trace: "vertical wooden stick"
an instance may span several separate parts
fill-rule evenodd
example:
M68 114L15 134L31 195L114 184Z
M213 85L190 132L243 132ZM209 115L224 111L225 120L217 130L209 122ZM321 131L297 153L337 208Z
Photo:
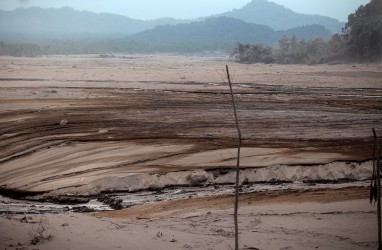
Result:
M377 193L377 206L378 224L378 249L381 250L382 250L381 225L381 206L380 187L380 159L381 149L378 142L378 137L377 137L375 129L373 127L374 143L374 150L372 151L376 151L377 156L376 163L376 175L377 181L376 179ZM376 160L374 159L373 159L374 161Z
M235 235L235 250L239 250L239 237L238 218L239 196L240 166L240 161L241 139L241 132L238 119L235 100L234 96L233 91L228 65L226 65L226 70L230 91L234 113L236 125L238 136L238 147L237 156L236 173L235 192L234 213Z

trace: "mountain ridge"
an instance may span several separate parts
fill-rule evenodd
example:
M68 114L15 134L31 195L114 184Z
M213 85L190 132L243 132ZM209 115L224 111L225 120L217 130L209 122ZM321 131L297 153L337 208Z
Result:
M175 25L181 23L190 23L205 20L211 17L219 17L223 16L235 18L250 23L268 26L276 31L281 30L287 30L297 27L315 24L322 25L333 33L339 32L344 25L336 19L314 15L299 14L281 5L265 0L253 0L241 8L215 15L189 20L170 18L162 18L151 20L144 20L136 19L121 15L106 13L95 13L87 11L77 11L70 7L42 9L38 7L20 8L10 11L0 10L0 33L24 33L28 34L35 33L45 34L50 33L74 33L117 34L130 35L154 28L160 25Z
M212 17L202 21L183 24L171 25L164 25L132 35L125 40L127 43L132 42L144 44L144 41L150 41L151 45L145 44L141 49L145 47L156 48L163 47L167 44L176 43L177 46L184 47L187 43L192 44L196 47L204 45L210 49L220 47L223 49L229 49L234 47L237 42L246 43L256 43L271 46L276 46L279 40L284 36L291 36L295 35L298 40L310 40L318 38L331 38L331 32L327 30L322 26L318 25L312 25L295 28L283 31L276 31L269 27L264 25L249 23L234 18L221 16L222 17Z
M282 5L266 0L253 0L241 8L233 10L216 15L217 16L225 16L240 19L247 22L266 25L276 30L285 30L301 26L315 24L322 25L333 33L340 33L344 24L336 19L318 15L304 14L298 13Z
M37 33L55 33L58 31L64 33L89 33L110 34L117 33L129 35L158 26L159 25L180 23L186 21L169 18L163 18L145 21L128 17L121 15L106 13L95 13L87 11L78 11L68 7L43 9L38 7L31 7L29 8L19 8L12 11L8 11L0 10L0 32L14 32Z
M222 15L216 15L212 17L195 20L181 20L170 18L163 18L146 21L108 13L95 13L87 11L78 11L69 7L44 9L38 7L22 8L11 11L0 11L0 28L1 40L8 43L33 43L48 47L48 53L62 52L66 53L75 52L81 53L82 51L99 53L119 51L145 51L149 52L156 51L197 51L222 49L228 50L233 48L237 42L252 43L258 43L275 47L282 36L295 36L300 40L309 40L319 38L329 38L332 33L323 26L315 24L308 24L283 30L278 30L266 25L248 22L238 17L229 17ZM266 6L279 6L265 0L254 0L239 10L233 10L230 14L245 10L249 16L253 15L255 5L262 2ZM277 7L289 13L295 13L284 7Z

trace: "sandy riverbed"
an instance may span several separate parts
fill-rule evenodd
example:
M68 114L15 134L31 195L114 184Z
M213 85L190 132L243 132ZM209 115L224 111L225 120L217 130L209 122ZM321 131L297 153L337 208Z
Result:
M243 134L243 168L264 167L275 165L324 164L336 161L361 161L370 159L372 139L371 127L381 131L382 86L381 82L382 70L380 65L322 65L312 66L290 65L245 65L235 64L226 57L209 56L139 55L101 59L96 56L72 56L37 58L22 58L0 57L0 85L0 138L0 188L25 192L43 192L66 188L83 186L103 178L146 173L158 173L188 170L222 168L233 168L236 142L236 133L227 85L224 81L224 65L230 64L237 95L239 117Z
M226 64L230 65L238 106L240 122L243 134L243 166L249 171L267 171L262 181L277 181L270 173L277 173L294 181L331 181L338 176L363 181L371 172L372 126L382 135L382 69L381 65L242 65L234 63L224 56L124 55L103 59L95 55L36 58L0 57L0 186L1 190L33 195L48 192L52 196L77 196L96 195L111 188L123 189L123 183L134 175L141 185L147 176L169 176L183 185L190 185L190 179L185 171L217 171L224 174L235 164L236 133L224 70ZM89 248L100 249L230 249L232 243L231 198L215 197L212 203L193 199L133 208L120 213L89 215L74 214L44 215L54 238L36 246L30 246L30 240L40 216L32 216L27 223L19 221L23 216L0 216L1 247L9 249L85 249ZM354 187L343 191L307 192L304 197L295 193L274 204L271 200L280 194L273 192L263 195L264 202L257 204L258 198L250 198L241 211L242 246L270 249L360 249L375 248L375 208L367 203L368 194L365 187ZM220 177L211 172L215 182ZM177 242L169 242L173 234ZM155 237L160 230L162 237ZM341 197L349 197L338 202Z

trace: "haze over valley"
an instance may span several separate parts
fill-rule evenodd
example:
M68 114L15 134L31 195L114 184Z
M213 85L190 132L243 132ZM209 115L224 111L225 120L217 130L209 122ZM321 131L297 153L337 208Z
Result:
M8 43L31 43L40 46L47 46L51 48L42 48L44 54L130 52L194 52L208 50L232 50L237 42L259 43L275 47L282 36L291 37L295 34L299 40L310 40L318 38L328 39L333 33L340 33L344 23L332 18L316 15L299 14L285 7L266 0L254 0L239 8L219 14L191 19L176 19L171 17L148 20L142 20L120 15L75 10L69 7L43 9L38 7L20 8L14 10L0 11L0 25L1 41Z

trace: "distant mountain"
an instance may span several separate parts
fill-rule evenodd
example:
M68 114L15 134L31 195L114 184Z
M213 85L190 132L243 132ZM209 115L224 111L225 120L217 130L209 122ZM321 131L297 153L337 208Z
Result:
M113 14L100 14L84 11L77 11L68 7L57 9L52 8L48 9L44 9L36 7L30 8L21 8L11 11L4 11L0 10L0 34L33 34L40 34L44 36L50 35L58 38L67 35L72 36L76 34L106 35L119 34L128 35L132 34L155 27L159 25L180 23L186 21L169 18L165 18L147 21L140 20Z
M333 18L316 15L299 14L281 5L265 0L253 0L240 9L235 9L231 11L219 14L218 16L225 16L240 19L249 23L253 23L265 25L277 30L287 30L296 27L310 25L314 24L321 25L333 33L341 33L341 29L345 24Z
M327 38L331 37L331 32L327 30L322 26L318 25L312 25L294 28L284 31L275 31L268 26L248 23L241 20L227 17L214 17L203 21L184 24L158 26L152 29L141 32L126 38L125 43L128 47L134 44L134 50L145 51L176 51L209 50L225 49L228 50L232 49L238 41L242 43L255 43L268 45L270 46L277 45L279 40L283 36L291 36L295 35L300 40L304 39L309 40L319 38Z
M146 21L127 17L120 15L103 13L99 14L85 11L77 11L68 7L57 9L52 8L48 9L44 9L36 7L30 8L21 8L10 11L4 11L0 10L0 32L4 38L4 34L37 34L45 36L50 35L56 38L60 38L64 35L82 34L103 35L109 35L118 34L129 35L144 31L155 27L161 25L185 23L189 23L193 20L182 20L171 18L164 18ZM332 32L340 32L344 24L335 19L327 17L312 15L299 14L278 4L270 2L267 0L253 0L242 8L219 14L215 16L223 16L235 18L250 23L268 26L275 30L286 30L301 26L314 25L312 24L321 25ZM204 20L211 17L206 17L192 21Z
M167 18L145 21L114 14L100 14L84 11L79 11L66 7L59 9L43 9L36 7L24 9L22 8L11 11L0 11L0 40L9 43L32 43L41 46L41 53L51 54L58 53L93 53L132 52L172 51L177 52L212 50L231 50L237 42L246 43L258 43L273 46L278 44L279 39L283 36L290 36L294 35L299 39L311 40L319 37L328 39L332 33L319 24L310 24L307 20L318 20L317 23L326 21L340 26L339 22L333 19L315 16L297 14L283 7L265 0L254 0L242 8L210 18L206 18L202 21L181 20ZM270 22L272 26L263 25ZM286 29L280 30L280 26Z

